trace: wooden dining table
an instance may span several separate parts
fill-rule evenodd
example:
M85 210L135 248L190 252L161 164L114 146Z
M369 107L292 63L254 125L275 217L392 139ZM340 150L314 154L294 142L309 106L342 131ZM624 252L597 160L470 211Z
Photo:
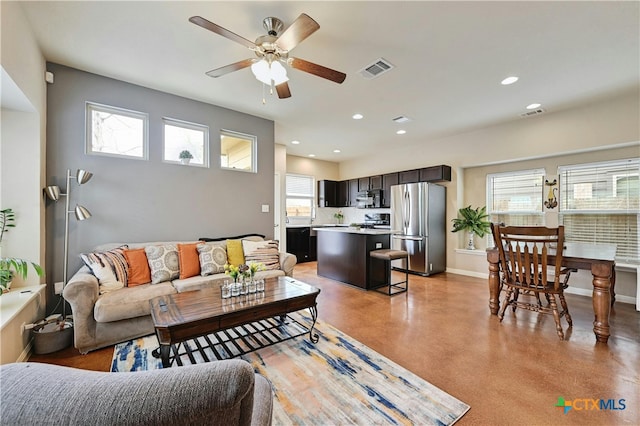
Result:
M615 301L615 262L616 244L595 244L572 242L565 242L562 260L562 267L572 268L591 271L593 278L593 308L595 317L593 330L597 341L606 344L610 335L609 316L611 307ZM487 259L489 263L489 307L492 314L497 315L499 310L499 295L501 290L500 273L500 262L498 248L487 248ZM555 255L550 255L550 262L555 265Z

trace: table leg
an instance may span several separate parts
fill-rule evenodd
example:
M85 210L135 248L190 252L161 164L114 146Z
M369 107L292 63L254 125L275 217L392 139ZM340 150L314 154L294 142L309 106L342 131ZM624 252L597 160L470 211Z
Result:
M611 275L611 279L610 277L611 283L610 291L611 295L611 306L613 306L615 302L615 298L616 294L615 293L615 289L616 275L615 266L612 267Z
M170 352L171 346L169 345L163 345L161 344L160 346L152 351L152 355L156 358L161 358L162 362L163 368L169 368L170 366Z
M309 330L309 333L310 341L315 344L319 341L319 337L318 334L313 332L317 318L317 306L313 306L308 308L312 317L313 322Z
M499 310L499 293L500 295L499 286L499 272L500 268L499 263L499 254L497 249L487 250L487 259L489 263L489 275L488 279L489 289L489 305L491 314L497 315Z
M591 270L593 277L593 307L595 316L593 329L598 342L607 343L608 339L610 335L609 318L611 303L611 294L613 265L601 264L593 264Z

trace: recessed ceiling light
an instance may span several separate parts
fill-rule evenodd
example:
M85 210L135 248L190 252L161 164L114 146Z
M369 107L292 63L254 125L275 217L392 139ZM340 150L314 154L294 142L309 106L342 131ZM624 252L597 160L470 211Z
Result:
M398 130L396 133L399 135L401 135L406 134L406 130Z
M339 153L342 152L338 149L334 149L333 152L335 153Z
M510 76L502 80L501 83L503 85L509 85L515 83L517 80L518 82L518 77L514 76Z
M529 104L526 108L527 109L535 109L540 107L542 105L539 103L531 103L533 104Z
M291 144L297 145L300 144L300 141L296 140L292 140L294 141L291 141Z
M310 154L307 156L311 157L315 157L315 154Z
M357 113L353 115L352 118L356 120L359 120L363 118L363 115L359 113Z

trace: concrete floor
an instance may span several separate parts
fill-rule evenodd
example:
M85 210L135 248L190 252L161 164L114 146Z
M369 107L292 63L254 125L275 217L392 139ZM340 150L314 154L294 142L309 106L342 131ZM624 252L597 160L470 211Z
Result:
M560 341L556 333L553 317L523 310L507 311L503 323L489 313L487 280L444 273L428 278L410 275L410 292L390 297L376 292L369 292L317 276L315 261L296 265L295 278L321 288L318 304L319 319L332 325L471 406L470 411L459 421L459 425L566 425L640 425L640 314L633 305L617 303L610 314L611 334L608 345L597 344L592 330L593 312L590 298L569 294L565 295L574 324L568 331L563 318L566 341ZM30 361L46 362L86 369L109 371L113 347L81 355L72 348L53 354L31 357ZM584 400L615 400L615 408L626 407L622 410L593 410L593 404ZM576 407L565 414L561 408L555 407L559 397L576 402Z

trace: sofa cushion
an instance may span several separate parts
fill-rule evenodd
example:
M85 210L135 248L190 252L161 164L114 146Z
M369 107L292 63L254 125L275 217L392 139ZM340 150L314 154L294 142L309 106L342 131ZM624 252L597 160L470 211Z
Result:
M144 249L142 247L137 249L128 249L123 251L128 265L128 276L127 287L133 287L138 285L150 283L151 281L151 276L147 257Z
M183 279L195 276L200 274L200 265L198 252L196 247L202 243L191 243L189 244L177 244L179 263L179 278Z
M203 276L195 276L190 278L173 280L172 284L176 291L179 293L213 287L217 287L220 284L229 279L229 277L223 273L216 274Z
M154 245L146 246L145 248L151 272L151 280L152 284L155 284L179 278L179 261L177 248L176 244L166 244L162 245Z
M200 274L203 276L224 272L224 266L227 262L227 253L224 247L220 245L208 244L197 244L197 250L199 255L200 269Z
M80 254L82 261L90 268L92 273L99 280L99 290L101 294L124 288L128 280L127 273L127 262L123 252L128 247L124 245L107 251L87 253Z
M226 244L227 250L227 261L229 264L237 266L245 263L245 260L243 250L242 240L227 240Z
M262 263L265 270L270 270L279 269L280 267L278 242L270 240L268 241L258 241L258 242L243 240L242 242L245 261L247 264L256 263Z
M157 284L146 284L138 286L125 288L107 293L99 297L94 308L94 317L97 322L109 322L149 315L150 315L150 305L149 300L155 297L176 293L174 287L169 282Z

